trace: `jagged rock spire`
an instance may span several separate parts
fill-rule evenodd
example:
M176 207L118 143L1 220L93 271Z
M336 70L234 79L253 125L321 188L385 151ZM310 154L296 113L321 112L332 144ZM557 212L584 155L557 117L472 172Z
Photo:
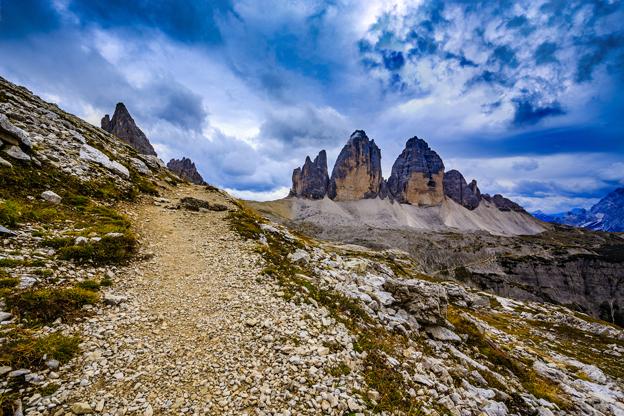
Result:
M445 195L466 208L472 210L477 208L482 198L475 179L468 185L463 175L458 170L451 170L445 173L443 182Z
M167 168L182 178L199 185L205 185L206 183L201 176L197 170L195 163L189 158L184 157L181 159L171 159L167 164Z
M414 136L406 142L406 146L393 165L391 175L388 180L388 189L392 197L400 203L407 203L415 205L436 205L441 203L444 198L443 184L444 166L442 160L436 152L430 149L427 142Z
M116 106L112 120L107 113L101 120L101 128L121 139L136 149L139 153L149 155L156 155L156 152L145 135L136 124L124 104L120 102Z
M328 192L329 197L335 200L342 201L356 200L377 197L382 189L381 154L380 150L373 140L368 138L363 130L356 130L350 137L347 143L343 148L338 157L332 172Z
M329 182L327 163L327 158L325 150L321 150L313 162L308 155L302 168L297 168L293 171L292 180L293 184L290 192L290 196L302 197L312 199L321 199L326 196Z

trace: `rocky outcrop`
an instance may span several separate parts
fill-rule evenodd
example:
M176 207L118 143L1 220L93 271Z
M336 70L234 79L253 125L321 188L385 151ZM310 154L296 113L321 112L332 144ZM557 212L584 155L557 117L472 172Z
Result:
M167 168L182 178L187 180L194 184L203 185L207 184L199 173L194 163L188 158L184 157L181 159L171 159L167 164Z
M388 180L388 189L392 197L399 202L415 205L437 205L443 202L444 196L444 187L443 183L444 173L444 165L441 159L435 151L431 150L425 141L416 137L407 140L406 146L393 165L391 175Z
M292 187L289 196L299 197L311 199L322 199L327 195L329 182L329 178L327 164L327 158L325 150L321 150L316 158L313 161L307 156L303 167L294 169L292 176Z
M120 102L116 106L115 111L111 119L107 113L101 120L101 128L128 143L141 154L152 155L156 155L156 153L146 136L136 124L124 104Z
M443 182L445 195L454 201L468 209L473 210L479 206L481 195L475 179L468 185L462 174L456 170L450 170L444 174Z
M339 201L350 201L377 197L382 189L381 154L380 150L373 140L368 138L363 130L356 130L350 137L347 143L343 148L338 157L332 173L328 191L329 198Z
M523 207L507 198L506 198L499 194L492 196L488 194L481 195L481 199L489 202L494 204L500 211L506 211L525 212Z

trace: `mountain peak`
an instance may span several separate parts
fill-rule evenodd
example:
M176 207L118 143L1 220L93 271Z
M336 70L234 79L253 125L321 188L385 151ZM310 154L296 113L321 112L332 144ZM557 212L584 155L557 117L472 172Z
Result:
M124 104L120 102L116 104L115 111L111 119L107 113L101 120L101 128L124 141L137 150L139 153L149 155L157 155L154 149L144 133L137 125Z
M199 185L205 185L206 183L202 177L197 170L195 163L190 159L186 157L181 158L183 159L171 159L167 164L167 168L182 178Z

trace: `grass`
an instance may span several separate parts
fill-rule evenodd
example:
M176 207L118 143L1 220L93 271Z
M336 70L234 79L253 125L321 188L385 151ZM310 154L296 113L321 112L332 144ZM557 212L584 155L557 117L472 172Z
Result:
M18 223L20 219L21 215L21 205L15 201L11 200L8 200L0 203L0 224L10 228L15 227Z
M98 294L92 291L81 288L55 288L31 289L18 292L11 295L6 298L6 303L9 309L15 314L33 324L45 324L50 323L59 318L70 318L79 314L81 308L85 305L94 304L98 302L99 298Z
M100 289L101 285L101 283L95 280L91 279L87 280L86 280L79 282L78 282L76 286L83 289L96 292Z
M345 362L341 362L330 368L329 367L328 372L329 374L335 377L339 377L348 375L351 373L351 369Z
M1 278L0 279L0 288L12 288L16 286L20 283L20 279L17 278L3 277Z
M13 329L4 335L6 338L0 353L0 365L15 368L43 368L47 359L53 359L57 360L62 364L67 363L79 350L80 337L76 336L67 336L58 332L38 337L34 336L31 331L23 329Z
M59 248L58 254L61 259L75 261L79 263L93 263L99 265L122 263L126 262L131 259L136 251L137 245L136 237L131 232L127 232L120 236L104 236L98 241L91 241L83 245L71 245Z

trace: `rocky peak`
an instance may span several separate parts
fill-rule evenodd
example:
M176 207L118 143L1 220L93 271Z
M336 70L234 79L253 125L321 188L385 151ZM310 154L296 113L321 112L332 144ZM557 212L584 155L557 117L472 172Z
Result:
M425 141L414 136L406 142L406 146L393 165L391 175L388 181L388 189L392 197L402 203L407 203L415 205L436 205L441 203L444 197L443 179L444 175L444 164L438 154L430 148Z
M133 147L141 154L152 155L156 155L156 152L145 135L136 124L124 104L120 102L116 106L112 119L106 114L101 121L101 128L121 139Z
M381 153L379 148L374 141L368 138L363 130L356 130L350 137L347 143L341 151L334 166L330 180L328 194L330 198L340 201L358 200L368 198L374 198L379 195L382 188Z
M481 195L475 179L468 185L462 174L456 170L450 170L444 174L444 178L443 182L445 195L468 209L473 210L479 205Z
M206 183L201 176L197 170L195 163L189 158L184 157L181 159L171 159L167 164L167 168L182 178L199 185L205 185Z
M297 168L293 171L292 180L292 188L290 192L290 196L300 197L312 199L323 199L327 194L329 180L327 164L327 158L325 150L321 150L313 162L308 155L302 168Z
M494 204L500 211L506 211L525 212L523 207L507 198L506 198L499 194L495 194L493 197L488 194L483 194L480 198Z

